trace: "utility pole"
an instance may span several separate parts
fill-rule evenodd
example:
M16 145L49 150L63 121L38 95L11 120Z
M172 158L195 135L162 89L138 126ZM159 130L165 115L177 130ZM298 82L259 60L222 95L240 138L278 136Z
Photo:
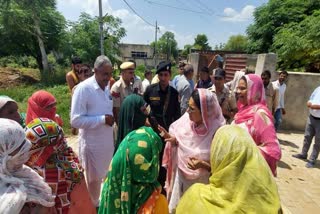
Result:
M157 33L158 29L157 22L156 20L155 32L155 36L154 51L154 65L156 70L157 62L157 47L156 49L157 43Z
M101 55L104 55L104 43L103 28L103 24L102 9L102 0L99 0L99 23L100 39L100 51Z
M166 44L167 48L166 46L167 50L167 62L169 59L169 36L168 34L166 39L167 41L167 46Z

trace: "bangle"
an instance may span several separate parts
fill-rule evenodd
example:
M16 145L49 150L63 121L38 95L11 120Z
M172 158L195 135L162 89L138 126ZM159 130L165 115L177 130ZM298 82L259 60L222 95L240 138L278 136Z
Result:
M162 131L159 135L162 137L166 136L165 135L164 131Z

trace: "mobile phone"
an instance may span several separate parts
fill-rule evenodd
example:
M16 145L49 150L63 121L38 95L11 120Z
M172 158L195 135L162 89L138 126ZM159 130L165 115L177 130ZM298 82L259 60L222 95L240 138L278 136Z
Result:
M154 116L150 116L149 114L148 119L150 124L153 130L154 131L159 134L160 133L158 129L158 123L155 117Z

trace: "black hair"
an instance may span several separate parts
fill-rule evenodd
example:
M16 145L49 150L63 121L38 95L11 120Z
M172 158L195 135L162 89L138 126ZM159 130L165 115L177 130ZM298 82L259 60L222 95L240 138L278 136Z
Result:
M239 79L241 80L241 79L245 81L247 85L247 80L245 76L243 76Z
M200 111L201 113L201 109L200 98L199 92L196 88L192 93L191 96L194 101L196 105Z
M187 63L181 62L180 62L178 67L181 68L183 68L186 64Z
M254 74L256 72L254 70L247 68L245 70L245 74Z
M144 73L144 77L145 77L149 74L153 72L150 70L146 70Z
M185 66L183 72L184 75L188 75L190 73L194 72L193 66L190 64L189 64Z
M285 71L280 71L279 75L282 74L286 75L287 77L289 75L287 71L283 70Z
M89 64L81 64L79 71L81 74L81 70L84 70L85 68L89 68L87 69L91 70L91 68Z
M200 71L204 72L209 73L209 68L207 66L203 66Z
M83 61L79 58L81 57L75 56L74 57L73 56L71 60L72 64L81 64L82 62Z
M261 75L266 76L269 78L271 78L271 72L268 70L264 70L266 71L263 71Z

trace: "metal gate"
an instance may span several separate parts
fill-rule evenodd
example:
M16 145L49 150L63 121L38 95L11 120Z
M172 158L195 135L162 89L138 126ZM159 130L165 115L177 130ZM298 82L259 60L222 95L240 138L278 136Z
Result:
M239 54L235 55L225 55L225 58L224 69L226 72L226 82L230 81L233 79L234 75L235 72L246 68L247 64L247 56L244 54Z

